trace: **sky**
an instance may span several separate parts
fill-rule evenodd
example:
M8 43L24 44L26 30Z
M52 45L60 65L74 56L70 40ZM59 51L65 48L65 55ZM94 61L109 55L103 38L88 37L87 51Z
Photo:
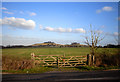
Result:
M2 2L119 2L120 0L2 0Z
M90 25L91 25L93 30L96 30L97 33L100 33L101 37L105 37L104 38L99 44L99 45L116 44L117 44L116 39L118 36L118 22L120 19L118 15L118 2L3 2L1 8L2 12L2 16L0 19L0 25L2 25L2 32L0 33L0 37L2 37L2 45L29 45L37 43L42 43L48 41L50 41L61 44L69 44L73 42L77 42L81 44L84 44L85 40L85 36L89 36L90 38Z

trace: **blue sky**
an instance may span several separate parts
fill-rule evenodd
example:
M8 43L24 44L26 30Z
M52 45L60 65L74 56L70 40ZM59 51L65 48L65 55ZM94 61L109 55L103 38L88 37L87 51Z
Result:
M120 0L2 0L2 2L116 2L120 1Z
M3 45L28 45L36 43L41 43L47 41L52 41L56 43L65 44L69 44L72 42L78 42L82 44L84 44L85 40L83 36L89 35L90 23L95 31L96 30L101 33L101 36L105 36L104 40L102 41L101 41L100 45L105 45L109 43L116 44L115 40L115 36L116 38L118 34L118 3L116 2L7 2L2 4L2 17L1 19L3 20L2 25L2 29Z

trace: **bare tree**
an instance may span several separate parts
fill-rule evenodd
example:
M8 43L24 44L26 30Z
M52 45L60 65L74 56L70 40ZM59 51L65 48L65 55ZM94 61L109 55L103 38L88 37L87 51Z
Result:
M101 37L101 33L96 30L92 30L92 26L90 24L90 29L91 27L90 32L91 35L89 36L85 36L85 44L87 44L91 49L91 54L94 55L95 55L95 51L97 50L97 46L99 42L103 40L104 38Z

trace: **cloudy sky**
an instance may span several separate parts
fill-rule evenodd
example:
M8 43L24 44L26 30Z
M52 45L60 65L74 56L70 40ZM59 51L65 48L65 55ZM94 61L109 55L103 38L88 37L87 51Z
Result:
M36 43L41 43L47 41L52 41L56 43L65 44L69 44L72 42L77 42L83 44L85 40L84 36L90 36L89 29L90 31L90 23L92 26L92 28L101 34L101 36L105 37L103 41L100 42L100 45L105 45L109 43L116 44L116 40L115 39L118 35L118 20L120 20L120 17L118 17L118 3L116 2L46 2L48 3L42 2L3 2L1 9L2 11L2 16L0 20L0 25L2 25L2 32L0 36L1 38L2 36L2 41L3 45L28 45Z

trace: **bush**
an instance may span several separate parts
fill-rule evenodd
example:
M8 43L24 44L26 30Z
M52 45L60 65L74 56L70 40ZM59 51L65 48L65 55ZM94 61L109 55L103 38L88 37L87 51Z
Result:
M106 51L101 52L103 53L97 53L96 58L96 66L105 66L103 67L110 66L120 66L120 53L119 52L115 54L112 54Z
M33 63L32 60L22 59L14 58L7 56L2 56L2 70L17 70L24 69L28 69L33 67Z

